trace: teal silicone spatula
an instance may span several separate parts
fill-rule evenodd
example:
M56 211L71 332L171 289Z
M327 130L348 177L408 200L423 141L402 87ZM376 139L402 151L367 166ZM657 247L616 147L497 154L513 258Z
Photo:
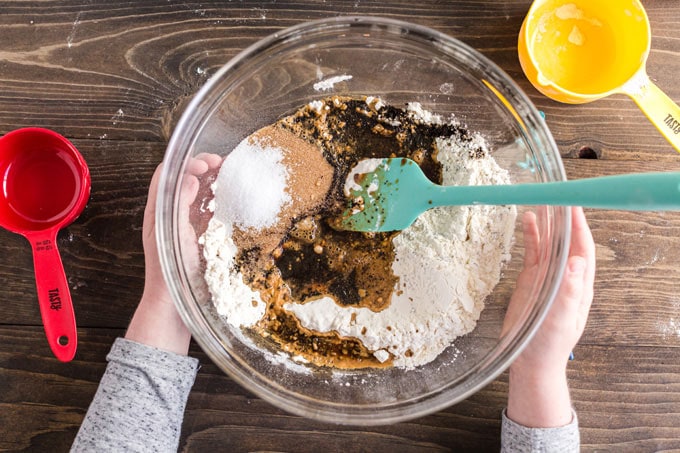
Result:
M432 183L422 172L419 166L412 160L403 158L369 159L360 162L348 176L345 189L350 204L336 224L343 229L352 231L375 232L397 231L407 228L420 214L436 206L467 205L544 205L577 206L606 209L649 211L680 210L680 172L669 172L628 174L558 182L476 186L442 186Z

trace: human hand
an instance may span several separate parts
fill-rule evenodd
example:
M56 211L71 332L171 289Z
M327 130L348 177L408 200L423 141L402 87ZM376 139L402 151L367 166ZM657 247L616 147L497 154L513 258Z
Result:
M180 354L187 354L190 340L190 333L182 321L175 308L161 269L156 240L156 228L155 224L157 195L162 163L156 169L150 183L143 223L143 244L145 259L145 278L144 291L139 305L132 319L125 336L128 339ZM195 242L195 235L188 224L190 206L194 201L198 192L199 184L198 177L219 166L222 160L219 156L212 154L202 154L191 160L183 181L182 198L180 202L180 218L187 219L186 231L182 234L186 238L190 235Z
M508 417L525 426L541 427L560 426L570 423L571 418L571 406L566 379L566 368L570 353L583 333L592 301L595 270L595 245L582 208L574 207L572 211L572 233L568 260L560 287L554 301L541 326L525 349L510 367L510 387L508 407ZM517 287L511 299L505 321L505 327L511 325L521 312L538 269L540 237L535 215L529 212L523 220L525 247L524 267L517 281Z

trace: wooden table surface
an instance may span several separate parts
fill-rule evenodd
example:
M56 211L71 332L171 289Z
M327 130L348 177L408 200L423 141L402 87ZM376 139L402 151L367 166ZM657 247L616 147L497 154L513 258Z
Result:
M516 37L531 1L469 0L464 1L408 0L380 0L266 1L82 0L0 1L0 134L28 125L52 128L72 140L88 161L92 176L92 196L80 219L60 233L58 241L75 305L79 339L78 353L72 363L59 363L52 355L43 333L34 284L32 257L25 239L0 230L0 284L4 291L0 321L0 451L68 451L105 368L105 357L114 339L122 335L142 293L144 264L141 241L142 217L150 175L162 158L170 135L186 103L211 74L242 49L269 34L302 21L340 15L378 15L415 22L454 36L491 58L519 83L545 115L562 154L569 179L637 171L680 170L680 157L660 135L627 96L615 96L583 106L560 105L538 94L524 78L516 54ZM652 451L680 449L680 213L640 213L586 211L597 245L598 268L591 317L568 372L573 398L580 420L583 451ZM255 397L228 378L193 343L191 353L203 362L188 403L180 446L182 451L396 451L493 451L499 448L500 414L507 399L507 373L465 401L440 412L407 423L371 428L335 426L292 416ZM674 99L680 102L680 3L676 0L645 0L654 35L647 69L652 79Z

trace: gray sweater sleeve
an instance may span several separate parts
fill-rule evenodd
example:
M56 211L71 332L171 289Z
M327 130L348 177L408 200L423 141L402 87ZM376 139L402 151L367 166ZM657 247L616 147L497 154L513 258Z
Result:
M503 411L502 418L501 453L513 453L517 452L526 453L566 453L579 452L580 448L580 437L577 417L575 412L572 411L573 415L572 422L565 426L553 428L529 428L516 423L508 418L505 411Z
M186 402L198 370L198 363L196 359L164 351L118 337L107 357L108 364L97 391L71 448L71 452L164 452L177 451Z

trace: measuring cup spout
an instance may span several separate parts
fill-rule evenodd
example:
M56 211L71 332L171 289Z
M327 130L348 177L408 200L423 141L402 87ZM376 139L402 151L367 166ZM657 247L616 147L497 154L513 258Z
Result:
M650 121L677 151L680 152L680 107L655 84L651 81L645 71L641 71L623 87L622 91L631 97Z

